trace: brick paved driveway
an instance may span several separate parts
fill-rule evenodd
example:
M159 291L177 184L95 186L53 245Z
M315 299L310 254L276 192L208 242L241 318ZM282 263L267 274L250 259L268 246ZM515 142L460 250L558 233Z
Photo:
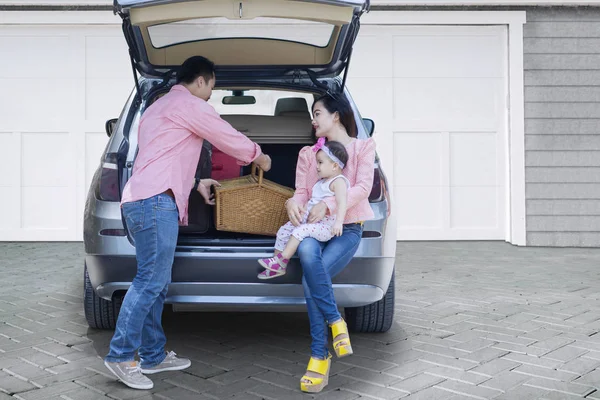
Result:
M334 362L329 387L316 398L336 400L353 399L512 399L600 399L600 250L519 248L502 243L398 243L396 323L387 334L353 335L354 356ZM133 399L205 400L210 399L304 399L313 397L300 392L297 384L308 360L309 338L305 314L221 313L166 313L164 320L170 348L194 361L187 371L152 375L156 387L151 392L129 390L107 374L100 357L105 355L111 332L88 329L82 311L82 267L83 251L81 243L39 244L0 243L0 399L56 400Z

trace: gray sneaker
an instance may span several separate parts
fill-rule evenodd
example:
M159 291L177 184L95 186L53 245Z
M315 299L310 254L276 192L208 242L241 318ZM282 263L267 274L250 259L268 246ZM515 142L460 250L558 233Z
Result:
M136 389L153 389L153 382L141 373L141 369L138 363L134 361L130 362L109 362L105 361L104 364L121 382L130 387Z
M161 372L182 370L187 368L191 366L191 362L189 359L181 358L176 357L176 352L170 351L167 355L165 359L159 364L153 367L149 368L141 368L141 372L144 374L153 374Z

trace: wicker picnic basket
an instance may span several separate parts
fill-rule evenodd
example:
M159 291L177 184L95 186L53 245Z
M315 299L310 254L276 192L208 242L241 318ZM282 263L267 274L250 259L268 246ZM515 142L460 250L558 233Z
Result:
M279 228L288 221L288 216L284 205L285 201L293 196L294 190L263 178L263 170L256 165L252 163L251 174L237 178L220 181L221 187L215 187L215 226L217 230L271 236L275 236Z

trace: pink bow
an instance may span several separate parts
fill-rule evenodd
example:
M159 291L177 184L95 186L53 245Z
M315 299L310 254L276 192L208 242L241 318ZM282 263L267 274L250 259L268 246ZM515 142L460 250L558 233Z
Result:
M316 144L314 145L313 150L315 152L317 152L324 146L326 139L325 137L322 137L318 139Z

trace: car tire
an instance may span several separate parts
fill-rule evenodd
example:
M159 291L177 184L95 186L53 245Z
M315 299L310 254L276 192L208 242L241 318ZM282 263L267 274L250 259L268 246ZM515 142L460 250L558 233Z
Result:
M380 301L361 307L345 308L345 319L350 331L360 333L377 333L386 332L391 328L394 316L395 300L395 272L393 272L388 288L384 296Z
M117 321L123 298L121 297L116 297L111 301L106 300L98 296L93 289L86 266L84 268L84 308L85 316L89 326L96 329L114 329Z

